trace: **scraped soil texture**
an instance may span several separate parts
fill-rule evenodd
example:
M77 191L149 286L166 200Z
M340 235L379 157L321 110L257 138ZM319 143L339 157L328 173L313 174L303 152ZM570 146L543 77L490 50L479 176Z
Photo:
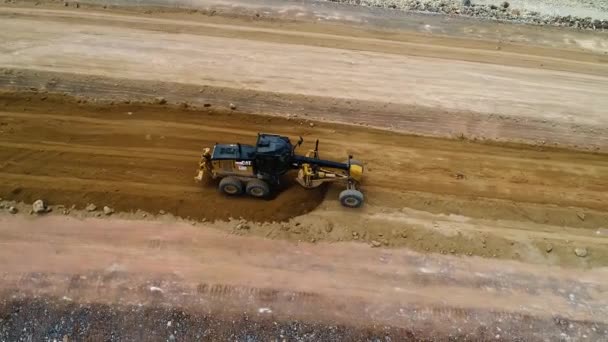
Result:
M183 218L201 221L243 219L260 223L239 230L236 224L224 224L217 227L230 233L309 242L355 240L388 247L405 247L424 252L459 254L588 267L606 265L608 254L603 227L608 227L608 213L604 210L608 199L608 164L606 155L511 144L502 145L418 137L366 128L308 121L304 115L287 118L238 113L234 111L148 103L113 103L33 91L28 93L4 93L0 95L0 194L7 209L10 201L32 202L44 198L58 215L71 206L81 209L92 203L101 208L106 205L121 213L136 213L136 218L164 211ZM202 148L218 142L254 143L258 132L278 133L292 137L304 136L305 142L300 152L313 147L315 139L320 139L320 157L343 162L350 153L365 163L366 169L362 186L367 204L359 210L340 208L337 198L344 185L333 184L325 189L305 190L293 182L293 175L287 175L273 199L259 200L247 197L228 198L216 191L216 184L201 185L194 181ZM579 246L589 249L588 257L579 258L572 251ZM267 224L273 221L291 221L286 223ZM26 214L30 208L20 207ZM104 215L98 211L90 215Z
M112 206L120 211L142 210L153 213L163 210L182 217L214 219L243 218L258 221L284 220L313 210L325 197L324 190L305 190L293 183L293 177L288 177L274 199L227 198L218 193L214 184L204 186L194 181L202 148L218 142L254 143L258 132L280 133L295 139L300 135L306 138L300 152L312 147L316 138L320 139L321 157L342 161L351 153L367 165L364 186L369 204L391 208L408 207L438 213L451 213L483 218L520 220L579 227L596 228L608 224L608 217L602 213L608 200L608 163L604 155L516 145L499 146L461 141L415 137L377 130L324 123L313 124L305 120L240 114L236 112L152 104L94 104L94 100L76 99L66 96L32 92L19 94L5 93L0 94L0 195L5 199L29 202L42 198L50 203L83 208L89 203ZM588 213L584 219L577 217L576 211L560 212L554 206L580 208ZM525 208L512 208L512 201L531 204ZM553 205L538 213L532 204ZM335 202L340 185L334 185L330 194ZM425 198L424 193L451 196L449 200L441 197Z
M4 108L2 116L3 145L0 154L2 178L2 196L30 203L41 197L51 203L84 208L88 204L109 205L120 211L142 210L153 213L163 210L178 216L208 220L240 218L256 221L279 221L303 214L315 208L323 200L325 189L305 190L295 183L293 175L288 174L269 200L256 200L245 197L229 198L216 191L217 183L199 184L194 181L202 148L218 142L255 143L256 132L272 127L272 122L263 117L245 117L240 115L206 110L195 111L171 109L160 106L125 105L104 107L79 103L72 99L40 95L34 96L2 97L0 106Z

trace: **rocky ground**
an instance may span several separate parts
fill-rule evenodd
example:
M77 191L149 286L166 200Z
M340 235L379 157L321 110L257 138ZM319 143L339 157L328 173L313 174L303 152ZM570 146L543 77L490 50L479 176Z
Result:
M487 2L479 3L474 0L330 0L330 1L355 5L369 6L378 7L408 11L417 11L431 13L468 16L485 19L516 22L539 25L548 25L562 27L570 27L578 29L595 30L603 31L608 29L608 21L603 14L596 18L590 17L582 17L575 15L563 15L551 14L547 11L541 12L532 10L525 7L514 7L507 1L499 1L489 4ZM604 6L603 10L598 8L597 11L605 14L606 10Z
M366 341L403 340L426 340L424 334L390 327L372 328L357 328L349 326L283 320L261 319L245 314L237 316L223 317L163 306L114 305L76 303L60 298L38 298L19 297L0 301L0 340L5 341L96 341L210 341L245 341L249 342L266 341Z
M200 341L207 340L254 341L285 340L308 341L330 341L396 339L416 335L407 331L388 327L383 329L358 329L350 327L319 324L297 321L254 320L246 314L228 319L189 312L177 308L161 307L123 306L95 304L74 304L58 298L21 298L0 302L0 315L6 317L0 324L0 339L7 341L71 341L92 340L115 341ZM37 317L36 321L29 320L31 316Z

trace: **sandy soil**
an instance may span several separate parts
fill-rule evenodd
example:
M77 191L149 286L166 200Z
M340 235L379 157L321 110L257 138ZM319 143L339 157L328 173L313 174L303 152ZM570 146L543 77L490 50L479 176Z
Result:
M247 314L254 320L269 317L273 320L301 320L312 323L321 322L325 325L342 325L351 329L364 326L388 327L386 334L402 331L417 331L418 339L427 337L470 336L508 340L523 338L528 340L551 339L560 337L599 339L607 330L606 271L564 271L557 268L487 260L426 256L411 252L371 249L363 245L294 244L263 239L230 236L188 225L112 220L88 219L84 221L57 216L40 218L10 217L3 215L0 219L0 234L3 246L0 256L5 271L0 284L2 291L12 290L14 297L25 294L29 296L63 298L63 302L96 303L119 303L123 306L150 304L223 312L213 317ZM167 321L161 321L155 329L164 330Z
M578 137L577 145L607 146L604 89L608 88L606 55L564 50L554 51L514 46L503 52L502 43L475 47L469 42L456 46L439 41L424 44L391 39L386 35L381 39L313 33L223 25L149 17L143 18L102 13L10 8L2 8L1 37L4 42L0 62L3 67L130 79L245 89L252 91L292 94L374 103L379 111L386 103L408 107L433 108L438 114L428 116L421 133L439 135L453 135L454 113L471 113L482 115L481 119L468 121L463 135L522 138L502 127L508 123L522 124L531 121L542 126L544 139L537 133L524 135L528 141L564 142L556 132L563 129ZM490 124L480 125L487 118Z
M598 340L606 333L606 267L608 263L608 159L608 129L605 115L608 72L602 36L588 35L574 42L557 31L536 31L534 41L437 36L419 31L385 31L360 27L210 16L212 14L89 9L6 5L0 11L0 155L0 223L1 305L0 338L38 339L73 336L73 321L95 310L97 317L82 338L119 328L121 336L133 336L144 326L129 330L127 319L102 319L134 312L141 321L160 323L164 329L148 328L161 340L178 331L165 330L173 309L185 310L174 322L193 327L215 319L215 338L245 340L230 331L252 331L265 341L290 328L297 336L316 331L329 340L355 340L386 335L395 340L414 337L549 340L572 338ZM287 181L271 200L228 199L218 195L214 184L199 185L193 179L201 149L216 142L252 142L258 131L305 137L307 149L318 137L323 158L342 160L350 153L367 165L363 188L368 203L359 210L346 210L337 203L338 186L307 192ZM28 215L32 201L44 198L53 210L47 215ZM554 144L596 151L592 153L548 147ZM105 218L99 208L108 205L117 211ZM204 331L192 328L183 332L186 339ZM45 311L38 325L27 319ZM11 205L20 212L13 217L6 213ZM498 26L493 37L509 33ZM98 210L82 210L92 202ZM579 47L586 38L592 47Z
M108 205L122 212L144 211L155 214L162 210L180 217L201 220L247 219L260 222L255 228L239 233L301 241L375 240L390 246L406 246L422 251L517 259L533 262L587 267L608 265L607 239L596 232L608 225L608 214L605 210L608 167L605 156L548 149L533 149L514 145L510 147L408 136L363 128L318 122L312 128L308 120L244 115L228 110L184 108L150 104L92 104L62 96L33 92L29 94L5 94L0 97L1 140L0 197L30 203L42 197L52 204L83 208L89 203ZM336 202L339 186L317 191L307 191L293 185L269 201L257 201L246 198L228 199L218 195L213 185L202 186L192 181L201 149L217 142L250 142L260 130L294 136L302 135L308 141L302 148L310 148L317 137L324 157L341 160L350 154L365 162L368 171L363 187L368 199L366 208L359 212L344 211ZM592 251L587 258L577 258L572 250L582 245ZM217 227L232 232L237 224L225 224ZM545 251L547 245L554 246L550 254ZM271 221L290 221L286 226ZM313 213L300 217L315 208Z

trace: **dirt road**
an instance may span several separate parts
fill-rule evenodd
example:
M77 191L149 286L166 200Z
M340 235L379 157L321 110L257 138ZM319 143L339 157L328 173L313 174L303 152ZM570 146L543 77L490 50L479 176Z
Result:
M437 338L514 340L599 339L607 333L606 271L608 264L608 159L608 122L606 117L608 74L603 36L578 33L565 39L561 31L535 31L531 42L526 27L508 28L496 25L490 39L469 34L438 36L432 33L462 24L441 22L427 32L424 20L416 32L268 19L215 17L212 13L86 9L49 3L0 6L0 208L0 274L0 340L76 337L108 339L108 331L140 341L143 330L157 338L195 340L207 335L219 340L248 340L250 330L263 341L281 338L332 340ZM318 138L322 157L341 160L352 154L366 164L363 188L367 203L361 210L348 210L338 205L338 185L309 192L287 181L271 200L228 199L218 194L213 184L202 186L193 180L202 148L218 142L253 142L258 131L305 137L305 150ZM52 214L28 215L32 201L42 198L52 207ZM105 217L102 206L114 208L116 212ZM555 149L553 143L577 149ZM83 210L93 202L97 210Z
M371 329L372 335L385 334L399 340L406 337L427 338L475 336L484 339L511 340L521 338L528 340L571 338L601 339L608 328L606 270L572 271L500 261L427 256L405 251L378 250L355 244L329 245L293 244L265 239L237 237L190 225L95 219L79 220L57 216L38 218L0 216L1 261L4 266L0 290L14 289L13 295L23 294L64 298L62 302L95 303L119 303L123 306L138 305L162 305L181 308L187 312L203 308L216 313L215 317L249 315L251 321L270 319L281 323L284 319L343 326L349 331L358 326L391 327ZM179 327L180 319L173 323L163 320L152 326L151 333L169 334L178 329L177 339L193 335L193 331ZM68 331L55 327L55 332L60 336ZM29 332L40 333L30 325Z
M356 127L316 122L313 128L306 120L244 115L228 110L177 108L165 105L145 104L96 105L67 97L32 92L28 94L5 94L0 97L1 139L0 194L3 198L31 203L41 197L52 203L83 208L89 203L111 206L122 212L144 211L154 214L161 210L183 218L221 220L242 218L259 222L248 234L302 241L376 240L391 246L406 246L423 251L505 258L552 264L605 267L608 263L607 238L598 231L608 226L608 214L604 211L607 201L608 163L603 155L545 149L534 150L521 146L504 147L468 142L415 137ZM367 168L364 190L368 199L366 208L354 215L341 209L337 203L338 187L317 191L307 191L291 184L273 200L227 199L218 195L213 185L205 187L193 182L201 148L223 141L251 142L259 131L273 132L294 137L300 135L309 141L302 148L310 148L315 139L320 139L324 157L340 160L350 153L366 162ZM587 258L576 258L572 249L583 245L592 251ZM235 224L220 224L218 228L233 232ZM286 227L266 222L289 221ZM550 254L545 251L548 244L554 246ZM316 208L313 213L299 217Z
M367 111L375 113L377 117L335 118L328 107L324 119L346 122L359 121L381 127L396 126L399 130L436 135L457 135L520 139L534 142L543 141L601 148L608 146L605 115L608 74L607 58L603 53L562 48L532 47L514 43L477 40L434 38L419 34L365 34L356 38L330 26L322 34L306 25L284 29L263 27L235 21L203 22L187 17L139 16L67 10L47 10L12 7L0 9L0 39L5 42L0 51L0 67L136 80L169 82L241 89L266 93L294 94L343 101L365 102ZM386 115L386 104L401 107L397 118ZM416 107L433 109L421 119L410 112ZM407 127L412 121L416 128Z

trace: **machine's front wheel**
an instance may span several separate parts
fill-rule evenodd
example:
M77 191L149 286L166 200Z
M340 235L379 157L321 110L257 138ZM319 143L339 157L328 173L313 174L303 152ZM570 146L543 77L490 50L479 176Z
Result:
M364 195L358 190L352 189L348 189L341 192L339 196L339 199L342 205L349 208L358 208L362 206L364 201Z
M270 190L269 186L265 181L258 179L253 179L248 182L246 187L246 191L250 196L258 198L262 198L266 197L270 194Z
M237 178L233 177L225 177L220 181L219 186L219 190L223 193L231 196L238 195L243 193L243 185L241 181Z

